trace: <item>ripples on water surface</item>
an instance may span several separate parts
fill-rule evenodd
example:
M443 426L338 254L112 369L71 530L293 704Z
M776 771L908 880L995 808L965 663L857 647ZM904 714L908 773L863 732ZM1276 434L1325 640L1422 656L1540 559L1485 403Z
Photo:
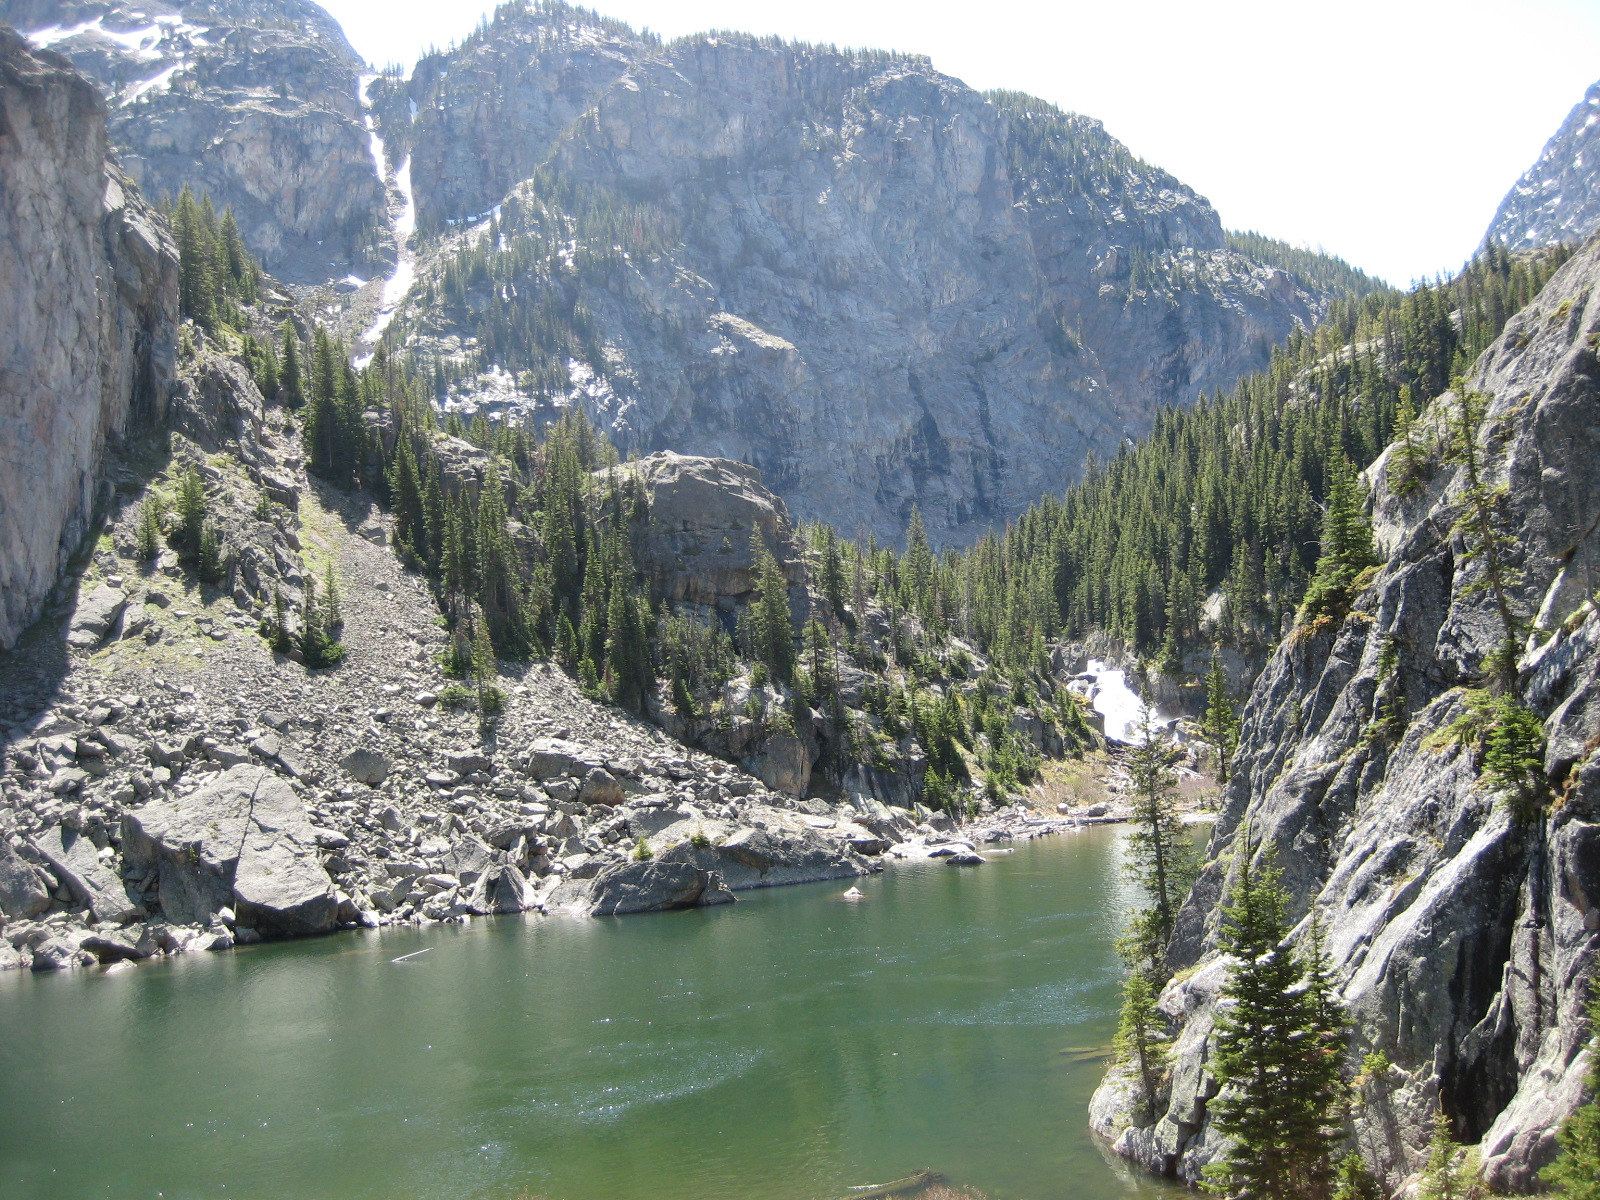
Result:
M904 865L862 882L866 901L842 902L843 882L744 894L736 907L594 921L521 919L334 937L144 966L124 973L0 978L0 1194L11 1200L66 1200L94 1196L208 1200L633 1200L844 1200L853 1185L884 1182L930 1166L999 1200L1101 1200L1163 1193L1109 1165L1086 1131L1086 1103L1102 1068L1088 1051L1111 1041L1118 976L1109 946L1125 903L1115 830L1099 830L1030 845L976 869Z

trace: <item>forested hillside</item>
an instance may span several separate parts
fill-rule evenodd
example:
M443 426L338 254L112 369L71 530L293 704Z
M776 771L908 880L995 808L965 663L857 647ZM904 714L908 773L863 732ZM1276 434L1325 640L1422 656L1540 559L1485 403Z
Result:
M1003 533L981 539L970 551L946 553L928 577L929 596L908 603L948 615L955 627L1004 659L1103 629L1173 666L1185 651L1219 640L1256 650L1271 644L1301 601L1318 558L1324 506L1341 461L1364 470L1394 437L1405 437L1420 458L1439 432L1416 424L1415 415L1480 353L1571 253L1562 248L1514 256L1492 246L1452 280L1425 284L1406 294L1386 290L1338 302L1314 332L1293 334L1265 371L1248 377L1230 392L1207 395L1192 409L1169 408L1158 416L1151 435L1105 464L1091 465L1085 482L1036 504Z

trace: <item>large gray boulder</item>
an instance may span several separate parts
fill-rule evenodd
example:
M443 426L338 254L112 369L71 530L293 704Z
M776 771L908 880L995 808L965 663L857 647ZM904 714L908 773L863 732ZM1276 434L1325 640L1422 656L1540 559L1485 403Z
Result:
M27 919L44 912L50 905L49 887L41 873L32 865L18 855L6 839L0 837L0 915L15 919Z
M74 830L59 827L42 834L34 844L36 850L50 865L59 880L69 891L75 904L92 909L96 921L124 922L142 917L145 911L138 901L130 897L121 877L102 862L95 844Z
M718 874L683 859L664 858L646 861L631 860L605 871L593 880L586 909L591 915L602 916L671 910L732 902L734 898Z
M390 771L392 765L386 756L369 748L359 747L346 754L340 761L340 766L350 777L361 783L371 786L376 786L384 782Z
M319 860L315 831L299 798L282 778L262 767L239 764L190 796L153 803L124 815L124 855L131 875L155 872L160 909L169 922L203 924L225 907L234 909L239 923L267 935L286 936L323 932L336 926L338 903L333 884Z
M493 914L513 914L526 911L535 906L535 895L526 877L513 863L501 861L493 864L481 873L471 888L466 901L473 912L484 915Z
M92 648L100 644L116 623L128 603L128 596L123 590L102 584L79 598L69 625L68 643L79 648Z
M531 743L522 760L526 773L537 781L567 776L582 777L600 764L594 749L562 739L552 738L538 738Z

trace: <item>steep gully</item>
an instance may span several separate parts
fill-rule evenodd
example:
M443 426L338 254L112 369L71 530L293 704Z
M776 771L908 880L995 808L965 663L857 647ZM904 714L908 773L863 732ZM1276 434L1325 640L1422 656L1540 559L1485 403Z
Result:
M413 242L417 221L417 206L412 181L412 159L408 154L393 172L392 187L399 199L391 198L389 210L396 260L395 269L384 281L379 294L379 307L374 321L361 337L356 350L355 365L363 368L372 361L374 348L395 317L417 277L416 254ZM370 93L371 86L381 77L373 73L361 76L358 94L374 166L379 182L388 190L391 186L391 171L386 144L378 131Z

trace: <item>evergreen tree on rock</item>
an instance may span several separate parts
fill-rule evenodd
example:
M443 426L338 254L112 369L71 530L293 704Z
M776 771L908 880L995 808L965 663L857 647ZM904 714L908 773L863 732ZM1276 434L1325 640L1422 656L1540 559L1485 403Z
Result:
M1247 828L1242 835L1237 879L1223 910L1222 948L1234 960L1217 1007L1212 1067L1223 1089L1208 1107L1214 1128L1227 1139L1226 1148L1206 1172L1211 1191L1234 1200L1326 1200L1335 1178L1334 1150L1340 1140L1344 1091L1340 1073L1348 1023L1321 958L1320 935L1313 930L1307 955L1286 945L1288 897L1269 853L1255 866Z
M1560 1158L1544 1171L1542 1178L1562 1200L1600 1200L1600 970L1596 971L1593 983L1593 996L1589 1008L1591 1038L1588 1046L1589 1070L1586 1082L1589 1100L1569 1117L1559 1132Z

